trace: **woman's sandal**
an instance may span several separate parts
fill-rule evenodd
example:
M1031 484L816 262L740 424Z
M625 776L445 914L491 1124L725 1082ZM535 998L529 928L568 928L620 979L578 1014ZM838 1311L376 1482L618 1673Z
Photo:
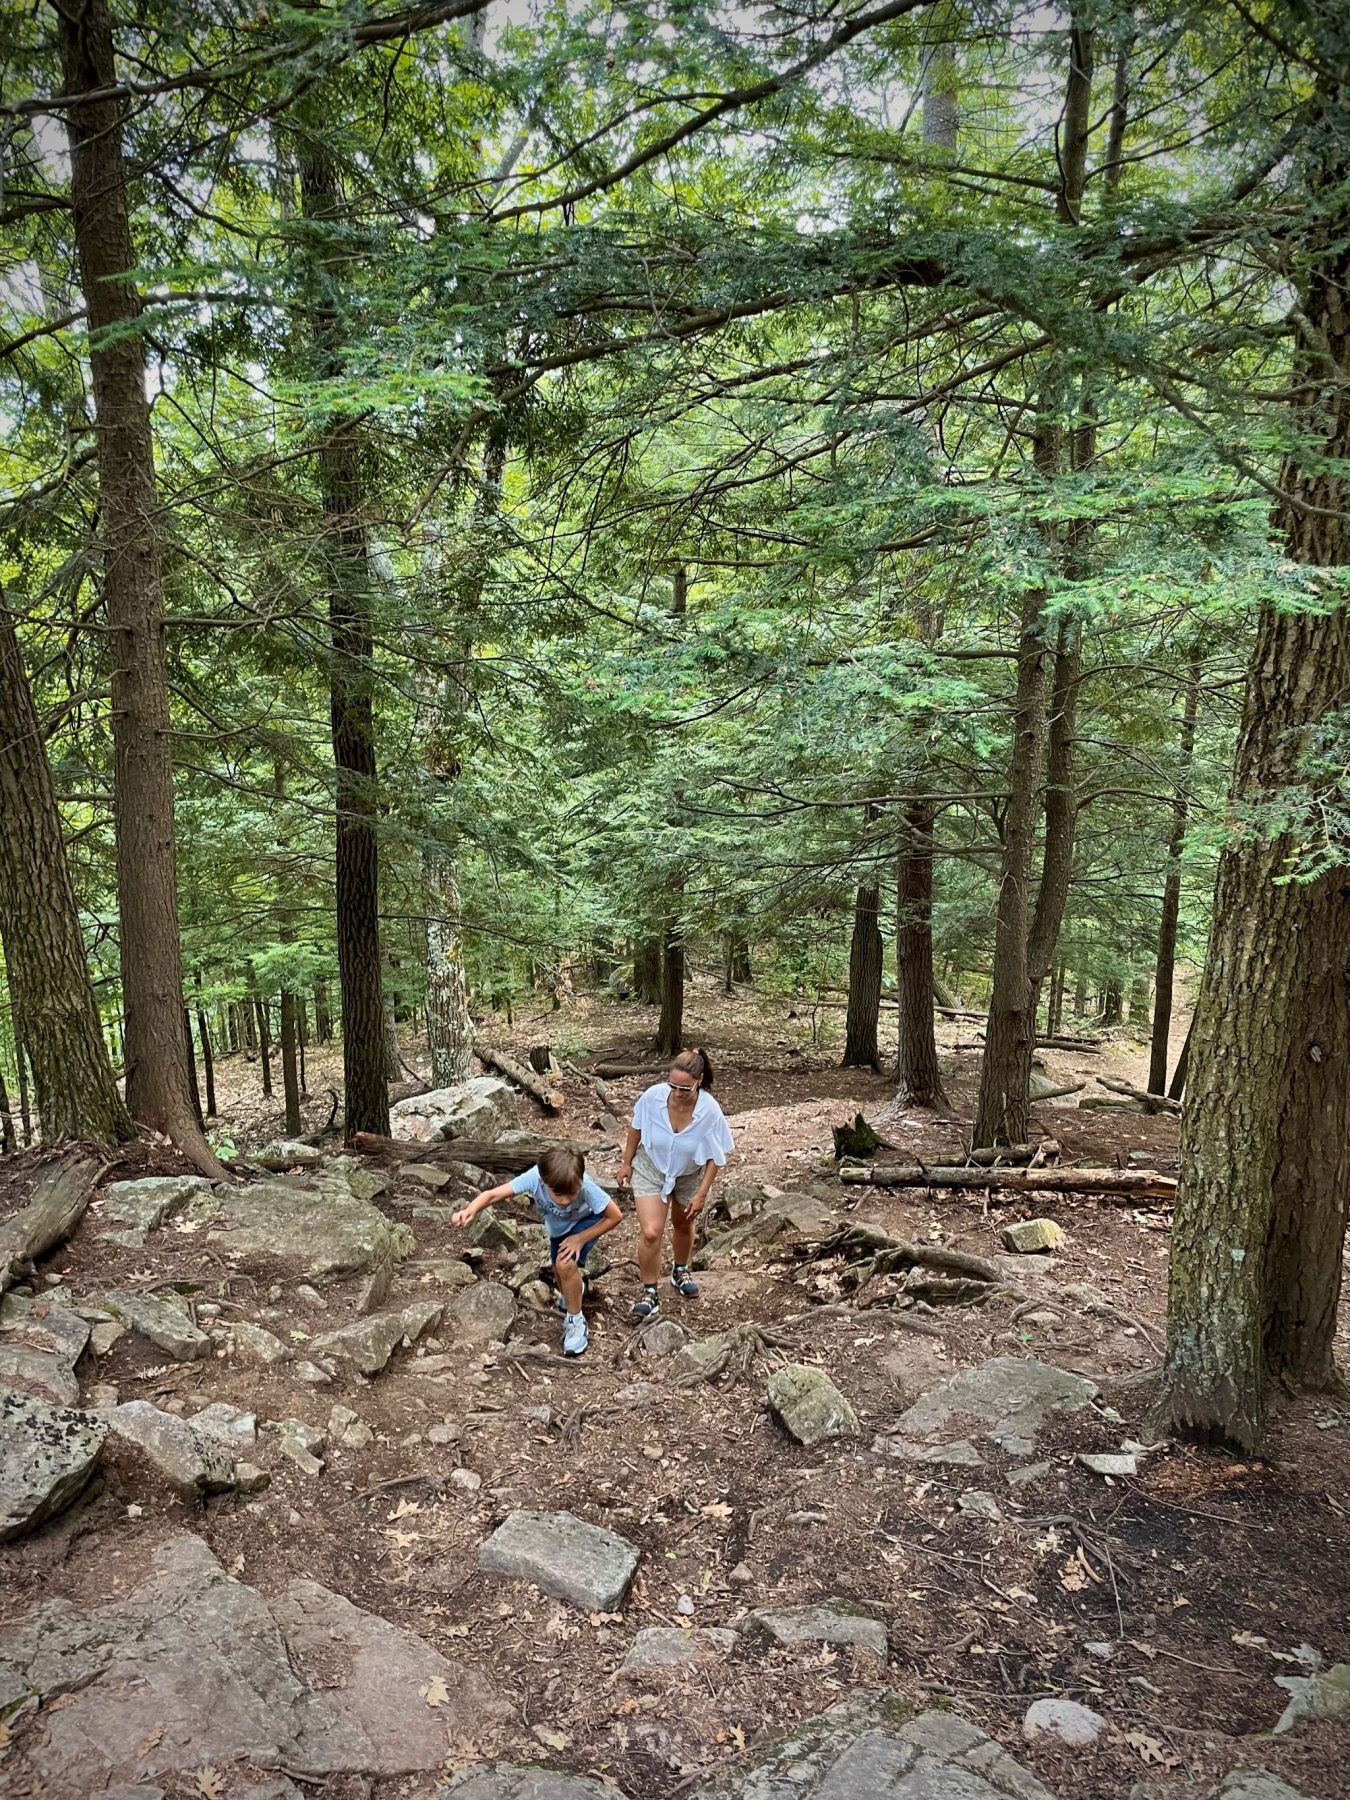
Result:
M697 1282L692 1275L688 1265L676 1264L671 1273L671 1284L683 1298L696 1298L700 1290Z

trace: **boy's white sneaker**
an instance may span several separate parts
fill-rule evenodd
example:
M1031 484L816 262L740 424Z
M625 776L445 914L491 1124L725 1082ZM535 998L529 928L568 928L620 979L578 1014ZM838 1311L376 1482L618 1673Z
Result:
M567 1356L578 1356L584 1353L588 1347L589 1337L587 1322L582 1313L566 1315L563 1339L563 1353Z

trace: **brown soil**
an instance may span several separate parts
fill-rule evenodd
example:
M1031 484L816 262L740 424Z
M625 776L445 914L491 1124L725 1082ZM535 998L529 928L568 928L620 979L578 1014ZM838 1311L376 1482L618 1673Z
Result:
M1076 1463L1076 1453L1141 1437L1165 1311L1167 1214L1042 1195L1033 1211L1058 1218L1069 1239L1053 1270L987 1302L923 1319L933 1338L885 1304L834 1312L839 1271L787 1249L747 1251L708 1271L697 1303L669 1296L665 1312L700 1333L751 1321L774 1325L835 1378L865 1421L861 1438L801 1451L766 1416L762 1363L747 1377L681 1391L634 1344L626 1314L635 1282L631 1220L604 1243L612 1267L598 1282L589 1355L564 1362L554 1315L524 1311L505 1354L464 1353L439 1374L417 1370L449 1345L397 1355L384 1375L321 1387L220 1361L168 1366L134 1336L124 1337L89 1377L190 1412L214 1399L324 1425L335 1401L354 1407L379 1434L368 1452L332 1451L318 1480L293 1468L265 1432L252 1456L273 1473L266 1495L190 1511L147 1483L112 1475L76 1514L0 1557L10 1616L57 1593L90 1600L134 1579L152 1542L171 1529L199 1530L228 1569L269 1594L304 1573L490 1671L519 1711L509 1728L446 1746L452 1765L492 1755L551 1759L661 1800L856 1686L881 1683L958 1708L999 1738L1065 1800L1140 1792L1194 1800L1229 1767L1267 1767L1320 1800L1350 1794L1338 1726L1322 1722L1270 1740L1294 1649L1307 1642L1328 1662L1350 1660L1350 1417L1324 1401L1291 1401L1275 1422L1270 1462L1252 1463L1170 1445L1142 1459L1138 1477L1109 1483ZM982 1197L839 1188L828 1161L831 1125L890 1098L885 1077L831 1067L832 1053L780 1004L727 1003L700 990L694 1026L710 1040L743 1174L809 1191L899 1234L997 1255L1001 1225L1032 1207L987 1205ZM1042 1480L1010 1487L1013 1460L983 1443L984 1469L904 1464L876 1445L924 1384L993 1354L1034 1355L1098 1380L1103 1408L1061 1423L1041 1438ZM327 1287L325 1315L295 1301L296 1270L250 1262L227 1267L195 1234L168 1226L141 1252L120 1251L85 1228L44 1266L82 1294L115 1284L172 1282L283 1335L325 1330L355 1315L355 1282ZM621 1617L591 1617L476 1571L476 1547L512 1506L563 1507L620 1531L642 1550L639 1579ZM792 1652L743 1644L726 1658L633 1678L617 1672L638 1628L682 1620L726 1625L756 1606L846 1595L888 1623L892 1666L883 1672L866 1652ZM1037 1109L1068 1159L1114 1160L1145 1149L1159 1168L1175 1166L1175 1120L1075 1111L1072 1101ZM645 1010L580 1001L498 1035L519 1048L547 1039L573 1058L641 1052L651 1023ZM1035 1696L1078 1698L1108 1716L1111 1729L1095 1751L1058 1754L1021 1742L1020 1717ZM952 1119L909 1113L886 1127L896 1144L924 1156L959 1148L973 1103L976 1055L951 1061ZM378 1204L415 1226L421 1260L463 1252L447 1213L464 1184L429 1197L402 1174ZM255 1074L230 1058L217 1079L238 1142L276 1132L279 1118L242 1097ZM571 1076L560 1133L594 1138L595 1096ZM1052 1074L1106 1063L1137 1080L1136 1051L1116 1045L1099 1057L1047 1057ZM972 1487L997 1496L1002 1523L966 1516L955 1504ZM26 1157L10 1162L0 1204L9 1211L32 1183ZM438 1292L413 1266L400 1275L389 1305ZM1096 1313L1062 1292L1063 1283L1095 1287L1115 1309ZM182 1166L163 1146L141 1146L139 1173ZM461 1428L457 1442L437 1448L426 1434L440 1420ZM456 1465L482 1477L475 1493L447 1482ZM628 1103L644 1083L633 1076L611 1084ZM432 1779L375 1791L432 1794ZM312 1051L311 1086L334 1070ZM413 1217L430 1199L446 1214Z

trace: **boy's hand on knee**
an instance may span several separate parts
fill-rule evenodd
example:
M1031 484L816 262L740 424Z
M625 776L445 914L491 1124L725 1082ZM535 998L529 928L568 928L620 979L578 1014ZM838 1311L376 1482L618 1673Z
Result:
M579 1248L574 1242L565 1241L559 1246L557 1257L558 1263L577 1264L580 1252Z

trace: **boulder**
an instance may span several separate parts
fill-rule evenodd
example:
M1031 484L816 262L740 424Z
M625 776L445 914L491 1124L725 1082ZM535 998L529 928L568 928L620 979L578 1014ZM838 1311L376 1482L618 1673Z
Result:
M357 1450L367 1448L374 1440L374 1431L353 1409L335 1404L330 1413L327 1430L328 1440L336 1447Z
M851 1405L824 1371L809 1365L791 1364L774 1372L769 1379L767 1393L769 1407L785 1431L798 1443L808 1447L829 1438L856 1434L860 1428L858 1417Z
M280 1173L300 1169L313 1169L319 1167L323 1162L322 1152L315 1146L296 1140L277 1139L270 1142L246 1159L268 1171Z
M514 1088L497 1077L481 1076L459 1084L410 1097L390 1108L391 1134L396 1138L426 1142L455 1137L464 1137L491 1143L518 1127L518 1110Z
M507 1697L489 1675L449 1661L419 1637L355 1606L346 1598L311 1580L295 1580L269 1608L286 1642L295 1671L316 1691L321 1690L342 1734L368 1746L364 1757L366 1772L390 1776L442 1765L450 1736L482 1729L513 1711Z
M685 1629L678 1627L647 1627L638 1632L621 1666L622 1671L630 1673L688 1665L710 1655L724 1655L736 1645L739 1637L735 1631L723 1628Z
M1301 1720L1341 1719L1350 1718L1350 1664L1336 1664L1305 1677L1293 1676L1276 1676L1275 1682L1289 1693L1290 1699L1283 1714L1272 1729L1275 1734L1285 1733Z
M1002 1240L1008 1251L1020 1254L1031 1254L1062 1249L1065 1242L1065 1233L1056 1221L1046 1218L1018 1221L1003 1227Z
M480 1548L478 1562L482 1571L526 1579L547 1594L589 1611L612 1612L621 1607L638 1565L639 1553L635 1547L616 1534L563 1511L514 1510Z
M1279 1778L1263 1770L1235 1770L1230 1772L1218 1786L1210 1790L1207 1800L1312 1800Z
M521 1765L500 1763L468 1769L438 1791L434 1800L628 1800L623 1790L595 1779L567 1774L538 1765Z
M468 1232L468 1241L476 1247L485 1250L497 1250L511 1252L517 1248L519 1237L518 1227L511 1218L497 1213L492 1209L487 1209L472 1220Z
M109 1185L95 1203L95 1210L99 1215L135 1232L143 1233L156 1229L181 1209L195 1196L208 1192L211 1184L205 1177L194 1175L176 1175L121 1181Z
M1055 1697L1045 1697L1032 1702L1024 1715L1022 1727L1023 1736L1030 1743L1050 1739L1070 1748L1081 1749L1096 1743L1106 1729L1107 1721L1102 1715L1074 1701Z
M230 1340L236 1358L242 1363L253 1366L271 1368L285 1362L291 1355L290 1347L271 1332L256 1324L241 1321L230 1325Z
M317 1453L328 1442L324 1428L312 1426L293 1416L278 1421L278 1446L281 1452L307 1475L317 1476L323 1472L323 1462Z
M885 1660L889 1651L886 1625L862 1609L845 1600L834 1599L822 1603L753 1611L745 1618L744 1629L751 1634L766 1637L781 1645L819 1644L860 1647Z
M962 1492L958 1497L957 1503L958 1509L963 1515L995 1523L1002 1521L1003 1515L996 1497L986 1490L969 1489Z
M744 1763L693 1789L689 1800L881 1800L884 1795L899 1800L1054 1800L1046 1788L979 1728L951 1710L918 1712L910 1702L886 1690L859 1693L776 1738Z
M442 1306L438 1301L415 1302L400 1311L377 1314L360 1319L312 1341L309 1348L317 1357L336 1357L351 1361L363 1375L374 1375L384 1368L396 1347L403 1343L411 1344L442 1317Z
M233 1458L219 1440L175 1415L163 1411L145 1400L122 1403L105 1416L112 1436L108 1452L146 1467L163 1479L180 1498L193 1502L207 1493L227 1490L234 1486Z
M18 1537L59 1513L78 1496L92 1476L107 1435L107 1424L96 1416L49 1405L41 1399L0 1391L0 1543ZM0 1697L0 1714L5 1709Z
M81 1389L74 1368L90 1337L90 1324L74 1313L58 1307L38 1303L20 1317L8 1319L0 1327L0 1388L26 1393L65 1406L78 1406Z
M193 1416L189 1422L193 1429L210 1437L229 1448L237 1450L252 1445L256 1440L256 1414L237 1408L228 1402L213 1402Z
M479 1281L460 1290L446 1310L445 1323L457 1342L482 1343L505 1340L514 1324L517 1308L515 1296L503 1285L487 1281Z
M690 1341L690 1335L687 1329L676 1320L660 1317L643 1327L639 1335L639 1342L645 1355L658 1359L674 1355L685 1347Z
M387 1219L373 1204L357 1196L341 1173L322 1170L278 1176L243 1186L219 1185L194 1199L189 1206L189 1217L205 1228L205 1240L223 1255L237 1260L255 1256L298 1265L309 1279L363 1274L387 1262L397 1263L413 1253L417 1245L409 1227Z
M932 1436L953 1421L974 1419L986 1426L986 1435L1012 1454L1030 1455L1037 1433L1052 1414L1077 1412L1088 1405L1098 1391L1093 1382L1038 1361L999 1356L971 1369L960 1370L929 1389L898 1421L897 1431L915 1437Z
M184 1303L163 1296L129 1290L117 1290L105 1296L101 1304L126 1326L174 1360L184 1362L201 1360L211 1352L210 1338L193 1323Z
M399 1172L402 1179L410 1181L417 1186L431 1192L439 1191L448 1185L452 1178L449 1171L426 1163L413 1163L404 1166Z
M56 1599L0 1631L0 1712L29 1696L63 1698L60 1707L43 1707L44 1732L21 1734L5 1764L6 1778L51 1800L80 1800L134 1783L177 1794L193 1789L202 1766L303 1769L314 1779L347 1774L383 1780L441 1769L446 1755L447 1731L466 1732L474 1721L502 1718L505 1702L487 1681L452 1664L419 1640L311 1582L295 1583L271 1608L256 1590L229 1578L201 1539L182 1533L153 1548L151 1573L141 1585L86 1608ZM446 1701L432 1706L426 1692L435 1683L444 1686ZM230 1794L256 1792L236 1783Z
M1138 1469L1137 1456L1132 1453L1110 1453L1080 1452L1077 1457L1080 1463L1094 1473L1107 1477L1118 1478L1135 1475Z

